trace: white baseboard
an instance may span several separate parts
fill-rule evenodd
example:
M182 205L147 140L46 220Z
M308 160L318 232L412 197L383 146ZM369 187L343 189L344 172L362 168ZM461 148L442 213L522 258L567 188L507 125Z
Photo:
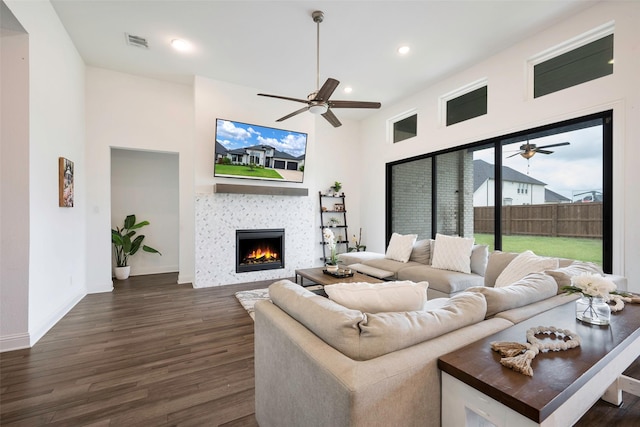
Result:
M30 338L28 333L23 333L19 334L13 334L0 337L0 352L4 352L22 349L26 348L30 348Z

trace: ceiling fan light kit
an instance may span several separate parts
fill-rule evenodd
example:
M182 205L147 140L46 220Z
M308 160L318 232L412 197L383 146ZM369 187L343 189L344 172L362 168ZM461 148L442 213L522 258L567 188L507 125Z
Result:
M258 95L268 97L292 101L307 104L307 106L293 112L276 120L280 122L299 114L308 111L314 114L323 116L332 126L337 127L342 126L339 120L331 110L333 108L368 108L377 109L381 107L381 103L377 102L353 101L333 101L329 99L339 84L338 80L329 77L320 88L319 83L320 79L319 66L320 23L324 20L324 13L321 11L313 11L312 18L317 25L317 44L316 48L317 52L316 83L317 90L308 95L306 100L302 99L283 96L259 93Z
M529 159L533 157L536 153L547 154L551 154L554 152L549 150L545 150L545 148L556 147L570 145L570 142L564 142L555 144L540 146L539 148L536 144L532 144L527 141L526 143L521 145L518 152L514 154L506 157L508 158L520 155L525 159Z

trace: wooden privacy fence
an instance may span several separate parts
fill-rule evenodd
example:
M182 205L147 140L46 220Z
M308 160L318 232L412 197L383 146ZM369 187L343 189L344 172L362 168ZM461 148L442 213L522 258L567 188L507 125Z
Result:
M596 238L602 239L602 203L595 202L593 203L551 204L506 206L502 207L502 235L527 235L561 237ZM474 233L494 233L494 207L474 207Z

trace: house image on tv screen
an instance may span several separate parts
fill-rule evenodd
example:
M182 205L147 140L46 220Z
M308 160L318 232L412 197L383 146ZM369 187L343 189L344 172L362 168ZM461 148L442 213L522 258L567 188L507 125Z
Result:
M289 181L287 182L303 182L305 155L307 134L303 133L271 128L231 121L218 119L216 127L215 158L214 176L221 177Z

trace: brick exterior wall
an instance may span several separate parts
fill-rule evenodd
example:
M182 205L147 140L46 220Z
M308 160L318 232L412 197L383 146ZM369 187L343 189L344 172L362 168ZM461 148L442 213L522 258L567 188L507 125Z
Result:
M473 154L464 149L459 151L445 154L435 157L437 172L437 233L472 237L474 224L473 217ZM418 234L418 240L432 237L431 222L432 208L431 204L432 190L432 158L427 158L393 166L392 176L392 231L404 234Z

